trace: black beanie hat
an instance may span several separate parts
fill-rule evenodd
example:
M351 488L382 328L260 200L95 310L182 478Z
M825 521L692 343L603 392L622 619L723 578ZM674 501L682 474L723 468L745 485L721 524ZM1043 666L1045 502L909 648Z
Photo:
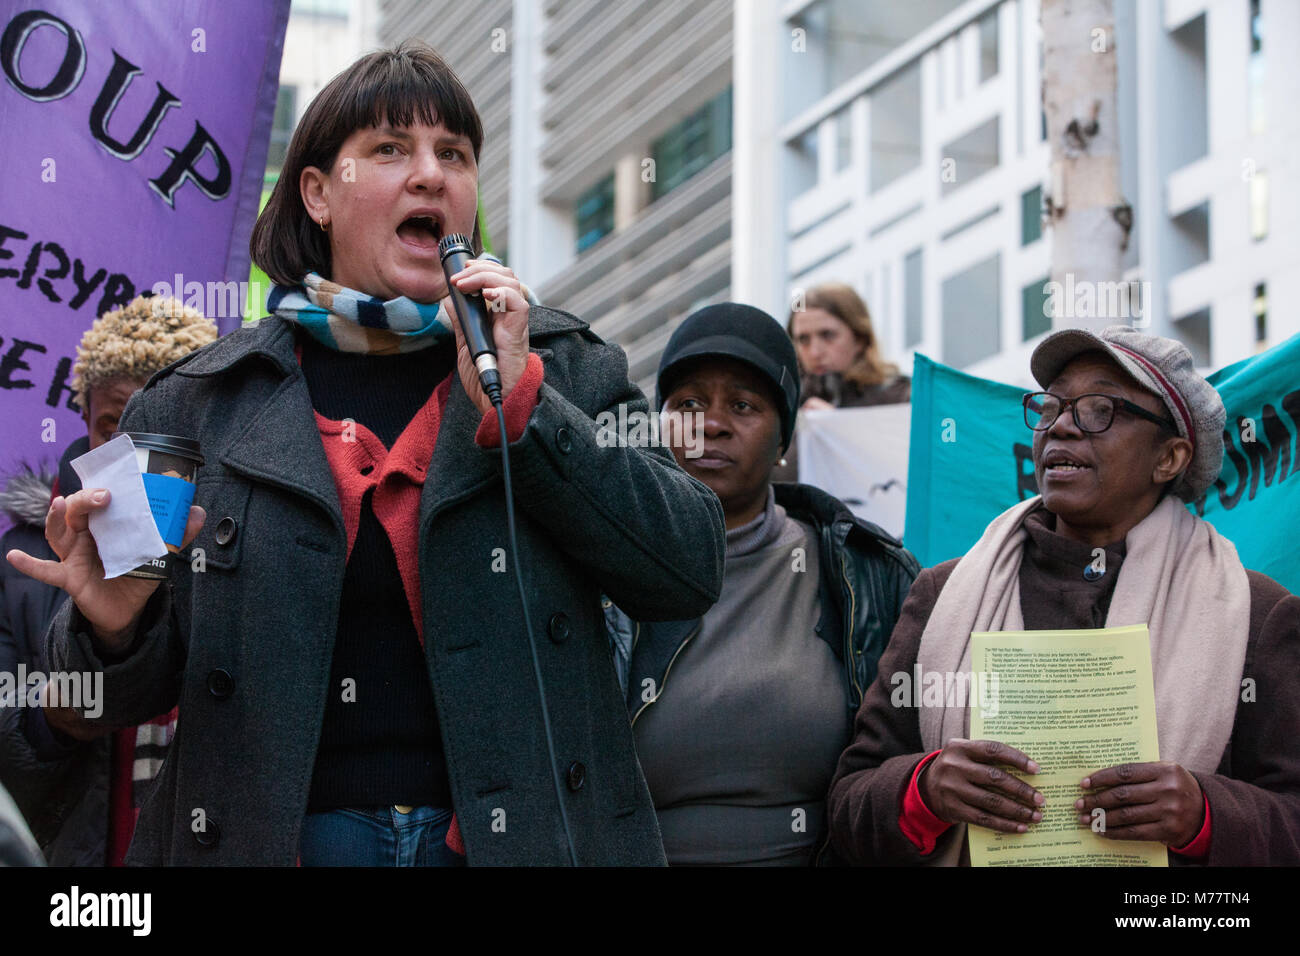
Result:
M662 409L665 398L665 378L674 367L688 360L703 356L722 356L737 359L753 367L771 381L780 399L778 406L782 431L782 448L789 448L800 397L800 379L795 351L788 334L776 319L759 309L747 305L728 302L707 306L688 316L673 333L661 357L656 380L656 409Z

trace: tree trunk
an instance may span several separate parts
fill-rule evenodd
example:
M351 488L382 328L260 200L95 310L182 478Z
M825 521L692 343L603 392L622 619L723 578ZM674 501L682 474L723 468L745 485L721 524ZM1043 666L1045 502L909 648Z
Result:
M1051 153L1050 176L1045 199L1046 214L1051 233L1052 252L1050 298L1054 329L1077 327L1097 329L1128 320L1131 308L1114 309L1118 296L1111 293L1121 279L1121 263L1132 222L1132 211L1121 195L1120 179L1113 0L1042 0L1043 71L1042 98Z

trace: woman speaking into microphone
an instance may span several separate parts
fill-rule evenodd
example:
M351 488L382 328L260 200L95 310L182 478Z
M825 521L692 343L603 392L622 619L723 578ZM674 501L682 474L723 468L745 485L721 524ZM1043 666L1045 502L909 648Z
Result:
M700 615L717 599L723 575L723 520L717 497L678 468L668 450L598 443L596 417L604 411L647 411L647 400L629 380L625 355L570 314L529 305L514 274L502 264L474 258L450 280L459 292L487 301L504 399L504 439L452 311L438 250L441 236L475 236L481 123L465 87L432 49L411 43L364 57L333 80L309 106L292 140L281 179L252 233L252 257L277 284L260 324L234 332L155 376L125 409L120 429L193 438L204 456L184 548L167 581L105 577L87 519L109 501L94 487L53 502L45 530L59 561L42 562L12 551L15 567L70 594L47 637L51 669L103 673L103 715L84 732L139 724L179 704L178 730L155 788L143 805L128 862L143 864L350 865L659 864L665 857L604 635L599 600L602 591L637 618L676 619ZM508 444L518 545L511 549L500 442ZM528 631L515 573L527 582Z

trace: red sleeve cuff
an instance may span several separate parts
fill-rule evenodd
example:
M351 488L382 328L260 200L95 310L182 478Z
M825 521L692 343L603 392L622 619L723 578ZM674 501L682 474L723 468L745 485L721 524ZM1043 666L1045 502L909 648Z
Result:
M522 376L504 400L503 409L506 425L508 443L517 442L522 435L532 414L538 403L540 386L543 380L543 364L537 353L530 353ZM483 448L497 448L500 443L498 420L495 409L491 409L484 416L475 435L475 442Z
M1204 798L1205 813L1203 825L1195 838L1184 847L1176 848L1171 848L1172 852L1194 859L1200 860L1208 857L1210 847L1211 825L1210 807L1207 794Z
M923 855L933 852L938 838L952 825L934 815L924 802L919 791L918 779L923 769L942 750L935 750L918 763L913 773L903 800L902 810L898 822L900 830L920 851Z

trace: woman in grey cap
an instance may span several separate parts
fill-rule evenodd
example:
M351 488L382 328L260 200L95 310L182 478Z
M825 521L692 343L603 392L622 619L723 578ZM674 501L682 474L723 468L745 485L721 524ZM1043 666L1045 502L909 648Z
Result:
M837 758L850 738L853 717L919 566L900 543L819 489L799 484L772 484L772 469L790 442L800 390L793 346L775 319L752 307L725 302L699 310L676 329L660 361L656 403L681 429L671 429L673 453L686 472L709 487L721 501L726 529L725 573L720 599L704 616L676 622L633 621L609 604L606 608L641 765L655 803L668 861L674 865L808 865L825 840L824 799Z
M920 573L878 672L969 671L971 631L1092 628L1145 623L1149 627L1161 761L1097 769L1073 798L1083 826L1097 807L1106 811L1106 839L1163 842L1172 862L1228 865L1300 863L1300 700L1291 683L1300 666L1300 600L1270 578L1243 568L1233 545L1187 508L1217 478L1223 453L1224 408L1215 390L1196 372L1186 347L1118 325L1099 334L1071 329L1049 336L1035 349L1030 366L1043 391L1024 396L1026 424L1034 430L1033 459L1041 494L998 516L968 554ZM856 739L841 759L828 801L833 846L856 863L965 863L965 827L972 824L1003 832L1022 832L1042 818L1043 794L1004 770L1037 773L1034 758L997 741L971 741L965 707L893 708L888 680L877 679L856 719Z

